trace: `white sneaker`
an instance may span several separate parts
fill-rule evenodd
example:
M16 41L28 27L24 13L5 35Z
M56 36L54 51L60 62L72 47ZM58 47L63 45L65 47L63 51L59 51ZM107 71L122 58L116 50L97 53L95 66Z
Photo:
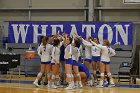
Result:
M56 86L60 86L60 82L58 80L56 83Z
M95 86L99 88L105 87L103 85L103 80L100 80L100 81L99 85Z
M60 85L56 87L60 88L63 88L65 86L62 85Z
M95 82L94 81L93 86L97 86L97 82Z
M92 80L87 81L87 85L86 83L87 86L92 86L93 84Z
M115 84L111 84L109 85L107 86L109 87L115 87Z
M51 85L49 84L45 85L49 88L51 88Z
M74 90L76 88L74 84L72 87Z
M53 85L52 84L51 88L55 89L59 88L57 86Z
M75 85L75 88L79 88L79 86L77 85Z
M71 86L69 86L64 89L69 90L73 89L73 87Z
M79 84L79 87L82 88L84 86L81 84Z
M105 86L101 85L98 85L95 87L99 88L103 88Z
M40 87L39 86L37 82L33 82L33 83L36 87Z

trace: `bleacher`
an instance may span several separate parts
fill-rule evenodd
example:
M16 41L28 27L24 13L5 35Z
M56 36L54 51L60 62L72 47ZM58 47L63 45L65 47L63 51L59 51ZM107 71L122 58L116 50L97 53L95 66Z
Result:
M115 48L116 54L114 57L111 57L111 64L110 69L113 75L118 75L120 65L122 62L126 62L131 63L132 59L132 46L130 45L113 45L111 46L114 50Z

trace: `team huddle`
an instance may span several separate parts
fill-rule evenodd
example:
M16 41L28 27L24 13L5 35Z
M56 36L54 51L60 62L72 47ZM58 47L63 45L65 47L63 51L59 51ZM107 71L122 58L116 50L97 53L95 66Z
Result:
M88 37L85 39L79 36L73 38L68 35L64 33L61 35L55 35L51 37L43 36L42 36L41 40L40 45L37 50L39 55L41 59L40 66L40 71L37 76L37 77L33 83L34 85L38 87L40 86L38 82L42 79L43 76L45 76L44 80L45 83L47 81L47 87L52 88L59 88L61 84L60 85L60 80L67 83L67 87L64 88L67 89L82 88L85 84L85 83L98 87L103 87L108 84L109 87L115 86L110 70L110 57L115 55L115 50L113 50L110 46L109 40L104 40L102 45L98 43L100 42L99 41L97 37L90 38L92 37ZM89 72L90 66L91 63L92 65L93 71L92 71L94 79L93 81L91 80L91 76ZM97 69L100 73L100 80L98 83L97 77L98 79L97 74L96 75ZM109 78L109 83L106 79L105 74L106 73ZM92 82L93 82L94 83L89 83Z

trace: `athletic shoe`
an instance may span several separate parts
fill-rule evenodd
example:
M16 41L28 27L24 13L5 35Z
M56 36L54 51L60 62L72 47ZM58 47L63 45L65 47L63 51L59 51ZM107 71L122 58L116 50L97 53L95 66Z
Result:
M33 83L36 87L40 87L39 86L37 82L33 82Z
M105 86L101 85L98 85L95 87L99 88L103 88Z
M95 86L99 88L105 87L103 85L103 80L101 80L99 84L100 85Z
M51 88L55 89L59 88L57 86L53 85L52 84Z
M92 86L93 84L92 80L87 81L87 85L86 83L87 86Z
M64 89L69 90L73 89L73 87L69 85L69 86Z
M115 87L115 84L111 84L109 85L107 86L109 87Z
M94 81L93 86L97 86L97 82L95 82Z
M82 88L84 86L81 84L79 84L79 88Z

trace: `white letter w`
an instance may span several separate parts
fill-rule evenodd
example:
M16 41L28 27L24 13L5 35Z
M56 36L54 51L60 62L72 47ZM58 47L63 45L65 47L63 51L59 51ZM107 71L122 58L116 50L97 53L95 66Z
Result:
M15 43L18 43L20 34L21 34L22 42L23 43L25 43L27 33L29 25L30 24L12 24L13 30L14 31Z

